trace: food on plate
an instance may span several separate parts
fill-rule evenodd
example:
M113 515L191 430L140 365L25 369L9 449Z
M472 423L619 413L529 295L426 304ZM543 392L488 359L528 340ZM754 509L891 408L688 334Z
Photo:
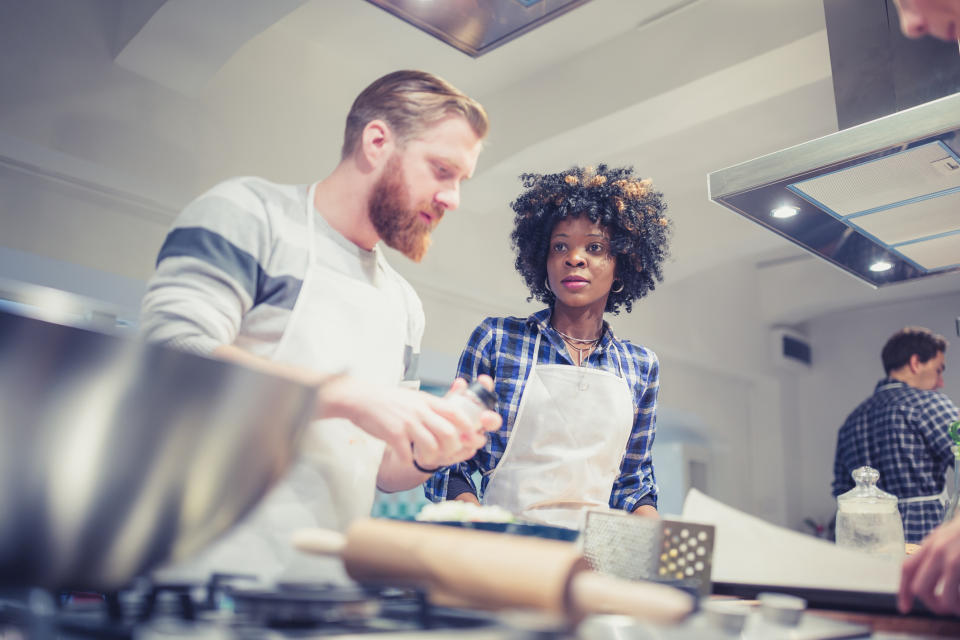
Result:
M515 516L507 510L499 506L485 506L457 500L450 500L437 503L428 503L420 510L415 519L419 521L432 522L485 522L508 523L516 522Z

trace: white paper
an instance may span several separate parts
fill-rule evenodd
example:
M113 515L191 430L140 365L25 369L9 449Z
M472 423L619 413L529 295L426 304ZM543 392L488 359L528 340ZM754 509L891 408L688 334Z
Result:
M716 527L714 545L712 581L719 582L879 593L895 593L898 589L902 559L891 559L837 546L833 543L771 524L719 502L692 488L684 501L683 519L693 522L712 524Z

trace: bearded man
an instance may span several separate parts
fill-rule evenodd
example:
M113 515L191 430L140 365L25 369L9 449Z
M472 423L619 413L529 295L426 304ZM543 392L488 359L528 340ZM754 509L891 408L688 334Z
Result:
M299 462L245 523L193 564L198 572L247 572L273 579L306 561L291 549L290 532L298 527L346 528L352 520L370 513L376 487L391 492L419 486L437 468L470 458L486 438L449 400L418 391L417 364L424 324L423 306L413 288L387 264L380 242L419 262L424 257L432 232L446 211L458 208L461 181L473 174L489 122L482 106L440 78L421 71L398 71L376 80L357 97L347 118L341 161L329 176L311 185L278 185L259 178L233 178L216 186L184 208L162 246L143 304L141 328L149 341L237 362L296 379L317 386L316 411ZM501 419L492 411L481 418L484 429L497 429Z

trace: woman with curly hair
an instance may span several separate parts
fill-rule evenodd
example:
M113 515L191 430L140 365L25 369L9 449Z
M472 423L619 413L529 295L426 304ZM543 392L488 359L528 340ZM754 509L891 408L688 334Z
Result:
M460 359L458 376L470 381L485 373L493 378L503 425L471 459L439 471L426 484L426 495L435 502L446 498L478 503L478 492L471 475L480 471L482 504L502 506L525 519L578 529L584 508L609 507L656 518L657 493L651 456L659 381L659 363L653 351L615 336L602 315L627 310L662 280L662 265L666 256L671 227L661 193L654 190L649 181L635 177L632 169L600 167L576 167L562 174L522 174L524 190L512 204L516 223L511 238L517 256L515 265L533 297L549 306L527 318L490 317L475 328Z

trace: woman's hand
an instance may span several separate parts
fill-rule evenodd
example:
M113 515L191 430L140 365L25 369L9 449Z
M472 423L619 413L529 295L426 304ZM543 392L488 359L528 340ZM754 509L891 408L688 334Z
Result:
M648 504L638 506L632 512L632 514L644 517L647 517L656 519L660 518L659 514L656 508Z
M466 491L453 498L453 500L465 502L473 504L480 505L479 501L476 495L469 491Z

